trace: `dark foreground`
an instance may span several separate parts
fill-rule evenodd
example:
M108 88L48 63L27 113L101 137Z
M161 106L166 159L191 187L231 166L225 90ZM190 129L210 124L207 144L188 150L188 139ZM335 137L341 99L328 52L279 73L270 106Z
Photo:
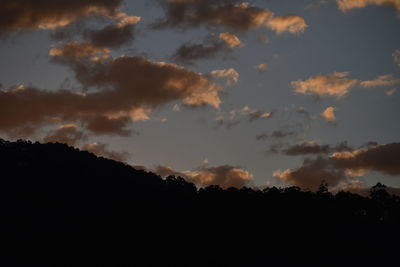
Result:
M13 143L0 140L0 237L2 245L0 260L0 266L223 266L399 266L400 198L389 195L380 185L373 188L369 199L350 193L341 192L333 196L322 188L319 192L303 192L294 187L285 189L270 188L260 191L245 188L224 190L214 186L199 190L193 185L180 178L170 177L164 180L155 174L136 170L132 167L60 144L42 144L19 141Z

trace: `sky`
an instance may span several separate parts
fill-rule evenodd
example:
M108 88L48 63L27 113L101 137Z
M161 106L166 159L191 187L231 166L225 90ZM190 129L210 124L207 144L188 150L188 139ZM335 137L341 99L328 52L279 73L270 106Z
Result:
M216 184L224 188L248 186L295 186L315 191L324 182L333 191L344 190L357 191L381 182L390 187L400 187L400 0L256 0L247 2L232 0L79 0L0 0L0 137L8 140L25 139L43 142L61 142L165 176L179 175L201 187Z

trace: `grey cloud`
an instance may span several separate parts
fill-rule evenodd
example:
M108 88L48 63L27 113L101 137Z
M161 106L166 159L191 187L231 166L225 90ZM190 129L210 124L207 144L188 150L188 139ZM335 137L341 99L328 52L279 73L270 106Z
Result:
M202 25L211 26L222 26L237 31L245 31L261 27L266 27L278 33L289 32L293 34L298 34L303 32L307 27L303 17L297 15L277 16L271 11L266 9L260 8L238 0L172 0L170 1L162 1L161 5L164 9L165 17L158 21L152 26L155 28L176 27L180 28L201 26Z
M90 1L66 0L51 1L45 0L37 0L33 1L29 0L2 0L0 12L0 35L6 33L25 30L52 29L68 25L82 18L99 15L113 17L119 13L118 8L122 2L122 0L94 0Z
M8 132L28 125L36 127L57 123L70 123L81 122L87 129L99 134L110 133L127 135L126 127L129 122L140 120L147 120L153 109L180 99L186 105L195 107L199 106L210 105L216 108L220 105L219 95L223 88L216 85L203 75L190 71L177 65L160 62L152 62L140 57L124 57L95 61L73 53L66 56L61 47L54 57L62 64L67 64L74 72L78 81L86 88L95 88L95 91L77 93L67 90L50 91L22 87L0 90L0 130ZM6 114L13 113L12 117Z
M331 187L337 186L341 183L347 183L351 177L363 176L371 171L374 171L393 176L400 176L400 143L390 143L392 144L379 145L372 147L359 149L352 151L335 152L329 157L325 156L321 157L305 159L301 167L294 169L289 169L282 171L274 171L273 176L282 182L291 185L299 186L303 188L316 189L322 182L326 182Z

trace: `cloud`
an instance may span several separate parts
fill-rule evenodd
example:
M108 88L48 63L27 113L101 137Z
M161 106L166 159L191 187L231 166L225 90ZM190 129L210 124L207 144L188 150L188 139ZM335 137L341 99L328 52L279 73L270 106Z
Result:
M66 26L84 17L99 16L116 17L120 13L118 9L123 0L96 0L88 1L66 0L51 1L45 0L37 0L33 1L27 0L4 0L1 2L0 19L0 34L5 33L24 30L51 29Z
M340 98L348 94L351 88L352 88L360 82L357 80L346 78L349 74L348 72L335 72L328 75L319 75L311 77L306 80L302 81L300 80L291 82L291 84L294 89L295 93L303 94L307 95L311 95L315 94L319 97L328 96L334 96Z
M71 42L62 46L53 48L49 50L49 55L53 57L58 57L72 59L94 58L99 55L104 58L109 57L110 50L106 48L100 48L93 45L89 43Z
M65 124L49 132L46 137L43 138L43 142L57 142L66 144L74 147L81 146L79 145L90 137L86 133L79 129L77 125L73 124ZM94 142L96 143L85 144L81 145L82 150L85 150L100 156L122 162L126 161L129 156L129 152L119 152L113 151L108 149L108 145L102 143Z
M337 3L340 10L344 12L348 11L355 8L363 8L369 5L389 6L394 7L399 13L400 11L400 1L398 0L337 0Z
M244 2L240 3L240 0L187 0L172 0L161 2L165 12L165 17L153 25L157 28L170 27L194 27L202 25L211 26L223 26L230 29L238 31L245 31L261 27L265 27L275 31L279 34L286 31L291 33L298 34L304 31L307 26L303 18L297 15L277 16L271 11L266 9L256 7Z
M392 176L400 176L400 143L391 143L389 144L372 146L351 151L346 151L336 152L328 157L319 157L312 159L305 159L302 166L293 170L289 169L282 171L278 170L273 173L274 177L286 184L299 186L303 188L316 189L324 180L330 187L334 187L343 182L348 182L350 178L363 176L372 171L378 172Z
M330 149L330 145L321 145L314 141L307 141L300 144L297 144L285 150L285 154L293 156L297 155L316 154L324 154L329 153Z
M230 111L228 116L220 115L215 119L217 122L218 126L222 126L224 125L228 128L230 128L241 123L241 117L245 117L247 118L249 122L254 122L252 121L264 119L265 120L270 118L274 115L276 111L268 112L263 111L258 109L253 109L248 106L245 106L239 109L234 109Z
M179 176L185 179L189 182L191 182L200 187L206 187L212 185L218 185L225 189L231 187L241 188L248 185L252 181L253 175L249 172L241 168L235 167L228 165L221 165L223 166L211 167L208 168L204 167L194 171L188 171L180 172L174 171L171 167L167 166L157 166L154 171L162 177L166 177L170 175Z
M396 175L400 175L400 143L389 143L391 144L378 145L368 148L358 149L353 151L335 152L331 157L333 164L336 168L354 170L364 170L381 172L385 174L394 176Z
M248 121L252 122L256 120L264 120L269 119L274 116L274 115L276 111L268 112L263 111L259 109L253 109L248 106L244 106L243 108L231 110L229 113L229 116L219 115L216 119L218 126L222 126L224 125L228 128L239 124L241 121L240 117L247 117Z
M110 96L108 105L115 105L116 107L137 105L144 107L156 107L175 100L182 100L186 105L193 106L199 106L210 105L218 109L221 101L218 94L224 89L213 83L203 75L188 70L178 65L164 62L153 62L141 57L135 57L124 56L100 62L72 62L71 67L75 73L77 80L84 86L102 89L113 88L113 90L105 90L104 93Z
M122 116L114 118L110 116L99 115L87 120L86 128L93 133L98 134L114 134L122 136L126 136L131 135L132 131L126 128L129 122L136 121L128 116Z
M227 51L224 43L215 41L207 44L193 44L189 42L184 44L178 48L172 56L172 59L177 62L188 64L193 64L193 61L202 59L211 58L223 51Z
M368 88L372 87L389 86L400 84L400 79L395 77L390 74L382 75L373 80L369 80L361 81L360 80L347 78L349 74L348 72L336 72L326 75L318 75L310 77L305 80L292 81L291 84L293 88L295 93L307 95L315 95L318 97L330 96L334 96L338 98L341 98L345 96L349 93L351 89L357 86L360 87Z
M256 67L259 72L265 72L267 69L267 65L264 63L260 64L259 63Z
M388 96L392 96L396 93L397 89L395 88L391 89L390 89L385 92L386 95Z
M325 109L321 114L321 115L327 122L331 123L335 123L336 121L336 117L335 112L336 108L334 107L329 107Z
M174 107L173 105L172 110L176 112L180 112L181 110L181 109L180 105L176 104L174 104Z
M332 190L333 193L337 193L341 191L349 192L360 195L365 196L369 196L369 190L363 181L356 179L352 179L352 180L340 182L338 186Z
M356 194L367 197L370 195L370 190L363 181L356 179L351 179L351 180L340 182L338 186L337 187L332 189L331 191L335 194L341 191L350 192L354 194ZM400 194L400 188L390 187L386 187L385 190L391 195L395 195L399 196Z
M294 186L298 186L304 189L317 190L322 183L327 183L331 187L337 186L338 184L346 179L345 174L341 171L330 168L329 163L323 158L311 159L313 160L308 159L304 160L303 165L298 168L293 170L289 169L282 171L275 171L272 176L285 184Z
M129 152L118 152L110 150L106 144L95 142L96 143L87 144L82 147L82 149L90 152L98 156L100 156L117 161L124 162L126 161L129 156Z
M298 134L298 133L294 131L276 130L278 131L273 131L272 133L268 133L268 132L257 135L256 138L258 140L265 140L271 138L280 139L288 137L295 136Z
M241 47L245 46L244 45L236 35L225 32L219 34L219 38L226 42L227 45L232 48Z
M86 40L88 40L93 46L100 47L117 48L124 44L129 43L133 38L136 25L142 18L135 16L124 16L120 18L118 23L109 25L99 30L85 30L83 34Z
M45 142L58 142L67 144L71 146L76 146L79 142L87 139L88 138L86 134L78 129L78 127L74 124L64 124L66 125L62 125L56 129L49 132L45 138L42 140Z
M251 110L247 115L250 122L257 120L264 119L268 119L274 116L274 112L267 112L260 110Z
M90 91L76 92L65 90L51 91L22 87L0 90L0 131L7 132L24 127L30 126L35 128L55 123L59 124L80 123L88 130L98 134L110 133L126 135L126 124L135 121L148 119L153 109L174 101L181 101L186 105L194 107L209 105L215 108L219 107L221 101L219 95L223 88L213 83L206 77L198 73L192 72L178 65L161 62L153 62L140 57L122 57L106 59L94 62L88 59L77 59L75 55L69 58L62 54L53 57L72 68L78 81Z
M222 115L215 117L215 121L216 121L218 126L226 126L226 128L230 128L241 123L242 122L238 119L234 117L230 116L227 118L226 118Z
M52 31L50 37L56 41L71 42L75 40L82 40L94 47L99 49L104 48L118 48L125 44L129 44L134 38L137 24L141 21L141 17L135 16L130 16L122 12L119 12L113 17L106 20L101 20L101 22L106 21L109 23L102 27L95 27L93 30L93 25L86 20L81 20L67 26L61 28L57 28Z
M221 33L218 40L215 36L207 36L204 41L200 44L194 44L190 42L185 43L178 48L171 57L174 61L187 64L193 64L194 61L203 59L212 58L222 53L226 54L232 52L234 48L242 47L243 46L240 41L235 35L231 35L227 33ZM238 45L237 41L240 43Z
M268 27L275 31L276 33L281 34L285 32L289 32L293 34L300 34L304 32L308 25L305 22L304 18L298 15L288 15L286 16L276 16L270 19L267 23Z
M210 74L215 77L220 78L226 78L226 84L230 86L238 82L239 80L239 73L233 68L228 68L230 69L215 70L211 71Z
M246 30L258 27L264 24L268 18L274 14L271 11L251 6L245 3L234 5L240 1L210 0L205 0L177 1L173 0L171 1L165 1L163 4L165 11L165 18L157 23L155 27L163 27L167 26L171 27L194 26L198 26L202 24L215 25L221 25L233 29Z
M162 165L158 165L154 170L155 173L164 178L168 177L169 176L175 176L184 178L186 177L184 173L173 170L170 166Z
M362 81L360 84L361 86L366 87L371 87L388 86L392 86L398 84L400 84L400 79L392 77L394 76L392 75L388 74L386 75L382 75L373 80Z
M291 146L290 146L283 150L284 154L291 156L305 155L322 154L327 154L340 151L348 151L352 149L345 141L340 143L335 146L333 146L326 144L322 145L315 141L305 141L305 142Z

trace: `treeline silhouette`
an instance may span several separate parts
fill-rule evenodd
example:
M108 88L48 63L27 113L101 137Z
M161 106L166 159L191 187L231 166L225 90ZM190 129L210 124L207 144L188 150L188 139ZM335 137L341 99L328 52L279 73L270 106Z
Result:
M280 188L273 187L260 190L248 188L229 188L225 190L216 185L198 189L192 184L179 177L170 176L164 179L153 173L134 169L133 167L58 143L41 144L22 140L11 142L0 139L0 233L3 247L1 251L0 262L4 266L60 266L95 265L114 266L118 265L135 266L345 266L386 266L396 259L399 239L400 213L400 197L387 193L384 185L378 184L371 189L369 198L347 192L331 194L323 184L317 192L303 191L296 187Z

